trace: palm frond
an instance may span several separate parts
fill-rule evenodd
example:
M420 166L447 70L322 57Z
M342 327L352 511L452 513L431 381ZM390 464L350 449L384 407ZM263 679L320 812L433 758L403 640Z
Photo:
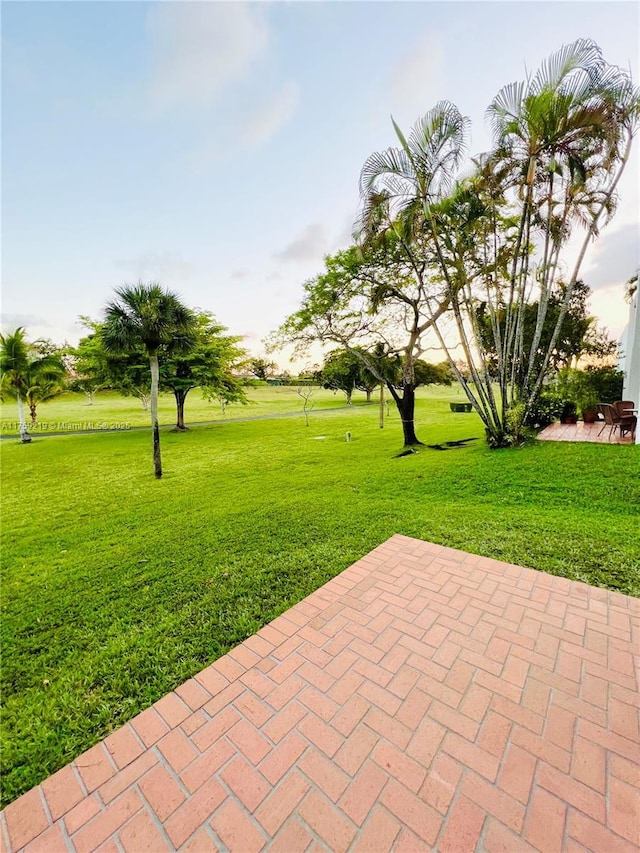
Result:
M360 195L367 195L381 178L387 176L395 176L410 182L414 180L415 173L411 162L402 148L395 148L391 147L381 152L375 152L368 157L362 168L360 176Z
M598 79L604 65L601 49L592 39L579 39L572 43L563 46L542 62L539 69L532 80L530 88L533 93L539 93L549 89L554 90L566 82L567 78L575 72L582 72L591 85ZM580 81L580 74L576 77Z
M106 350L111 353L132 351L139 346L143 346L149 354L155 354L161 346L170 346L175 349L188 347L194 340L195 318L193 312L185 306L174 292L164 289L157 283L144 284L140 282L135 285L126 285L115 290L117 298L105 307L105 321L100 332Z

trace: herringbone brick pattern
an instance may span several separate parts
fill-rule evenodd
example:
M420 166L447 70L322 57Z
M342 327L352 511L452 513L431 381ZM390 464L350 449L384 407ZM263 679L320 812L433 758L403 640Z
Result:
M239 853L317 851L546 851L638 851L640 771L639 700L634 659L640 648L640 602L618 594L397 535L6 809L1 818L2 850L125 853L226 850Z

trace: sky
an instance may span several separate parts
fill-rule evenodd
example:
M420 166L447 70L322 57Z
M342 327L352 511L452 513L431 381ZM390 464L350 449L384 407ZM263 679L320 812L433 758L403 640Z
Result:
M78 316L99 317L117 285L154 280L179 293L188 305L210 311L257 356L264 351L262 340L300 306L303 282L322 271L324 254L347 247L358 208L358 174L368 154L394 144L391 116L405 129L439 100L453 101L472 122L471 154L487 150L491 141L483 114L500 87L521 78L562 45L584 36L598 41L606 60L630 70L639 83L639 5L634 2L189 2L31 2L2 2L2 328L27 327L28 337L75 343L84 332ZM628 317L622 286L638 267L640 162L638 142L620 186L619 213L588 253L582 276L593 289L591 311L618 337Z

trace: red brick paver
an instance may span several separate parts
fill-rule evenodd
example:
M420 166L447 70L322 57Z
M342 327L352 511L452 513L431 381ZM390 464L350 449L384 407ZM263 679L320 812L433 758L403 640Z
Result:
M612 434L609 425L604 428L602 422L590 424L579 421L575 424L566 424L554 423L549 425L538 434L537 438L542 440L615 444L634 444L634 437L629 431L622 437L617 430Z
M0 850L16 851L179 851L258 853L262 851L448 851L638 851L640 847L640 759L637 663L640 646L640 602L619 594L401 536L394 536L292 609L8 807L0 816Z

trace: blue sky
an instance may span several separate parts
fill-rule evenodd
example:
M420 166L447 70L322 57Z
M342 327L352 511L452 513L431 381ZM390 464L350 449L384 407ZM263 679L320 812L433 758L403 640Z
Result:
M2 327L26 325L30 336L76 341L82 332L77 315L99 316L114 287L130 281L156 279L180 293L188 304L210 310L257 354L263 338L299 305L302 281L321 270L323 254L347 245L357 206L358 173L368 154L393 143L390 113L405 127L441 99L451 100L472 119L472 153L485 150L490 143L483 116L487 105L503 84L520 79L556 48L579 37L595 38L608 61L630 69L638 82L639 7L636 3L342 2L323 3L103 2L23 2L2 2L2 173ZM593 311L618 335L627 317L621 286L638 265L638 147L621 186L621 205L616 219L592 249L582 272L594 289Z

